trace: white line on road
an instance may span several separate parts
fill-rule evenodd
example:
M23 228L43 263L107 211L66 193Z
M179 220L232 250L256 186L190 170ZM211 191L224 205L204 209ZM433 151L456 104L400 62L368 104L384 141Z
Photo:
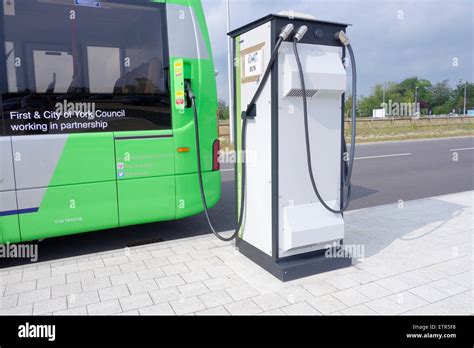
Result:
M370 159L380 158L393 157L409 156L413 154L411 153L402 153L398 154L380 155L376 156L358 157L355 158L355 160ZM219 171L223 172L227 172L234 171L233 167L232 169L222 169Z
M392 157L409 156L413 154L411 153L402 153L398 154L394 154L384 155L373 156L361 157L357 157L355 158L356 160L367 159L379 158Z
M457 151L474 150L474 147L470 147L472 148L465 148L453 149L449 150L452 152Z

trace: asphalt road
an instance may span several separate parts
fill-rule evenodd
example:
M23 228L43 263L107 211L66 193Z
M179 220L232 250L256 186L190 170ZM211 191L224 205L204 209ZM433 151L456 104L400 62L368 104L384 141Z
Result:
M376 144L361 145L357 147L356 154L357 160L354 171L355 198L349 209L356 209L396 202L401 199L405 201L465 191L474 189L474 137L467 138L457 138ZM390 155L386 157L375 157L381 155Z
M452 193L465 191L474 189L474 137L379 143L358 145L356 149L356 161L353 174L353 200L349 206L350 210L397 202L401 199L405 201ZM203 214L181 220L128 227L49 239L39 242L39 261L43 261L122 248L137 243L156 242L157 239L168 240L206 234L210 232ZM222 198L219 204L210 211L211 217L217 230L224 231L233 229L235 217L234 173L230 165L222 165ZM0 269L27 262L23 260L0 260Z

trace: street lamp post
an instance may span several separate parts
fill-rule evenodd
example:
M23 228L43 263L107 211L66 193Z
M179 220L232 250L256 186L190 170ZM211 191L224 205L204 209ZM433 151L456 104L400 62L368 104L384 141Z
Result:
M415 116L419 116L418 99L418 86L416 86L415 89Z
M465 81L464 96L463 113L465 115L466 115L467 101L467 81Z
M234 128L233 126L235 118L234 109L233 90L234 86L233 82L233 71L234 67L233 56L233 49L232 38L228 37L228 42L227 40L228 48L228 77L229 99L229 114L230 136L230 142L233 144L235 140ZM230 2L231 1L227 0L226 4L227 10L227 32L230 32L231 26L231 15Z
M385 105L385 99L386 101L385 96L386 93L385 88L385 83L383 86L383 105Z

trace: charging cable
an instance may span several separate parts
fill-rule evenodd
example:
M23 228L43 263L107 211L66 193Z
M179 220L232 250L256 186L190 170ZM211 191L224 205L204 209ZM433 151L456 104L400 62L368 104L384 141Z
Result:
M300 80L303 93L303 105L304 119L305 137L307 160L307 164L310 178L313 189L320 203L329 211L336 214L343 213L347 208L350 202L351 192L351 179L355 153L356 123L356 110L357 78L355 58L349 39L343 31L336 33L335 37L348 49L351 61L352 75L352 120L351 143L351 152L347 172L344 178L344 187L347 187L347 196L345 200L341 197L343 200L342 208L340 210L329 207L322 197L317 187L313 172L311 152L311 147L309 137L308 112L307 97L304 76L297 45L307 31L307 27L302 25L298 30L293 39L293 48L298 67Z

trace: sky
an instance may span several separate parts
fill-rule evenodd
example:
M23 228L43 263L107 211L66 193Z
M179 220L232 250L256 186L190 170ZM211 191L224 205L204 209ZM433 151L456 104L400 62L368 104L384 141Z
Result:
M375 84L387 82L399 82L406 78L414 76L430 80L434 83L448 79L451 86L455 86L460 80L474 82L474 0L230 0L231 14L231 30L271 13L277 13L281 11L291 11L311 14L318 19L352 24L348 31L357 61L358 85L358 95L368 95ZM226 14L226 0L202 0L211 40L216 68L219 72L217 79L219 98L228 101Z

